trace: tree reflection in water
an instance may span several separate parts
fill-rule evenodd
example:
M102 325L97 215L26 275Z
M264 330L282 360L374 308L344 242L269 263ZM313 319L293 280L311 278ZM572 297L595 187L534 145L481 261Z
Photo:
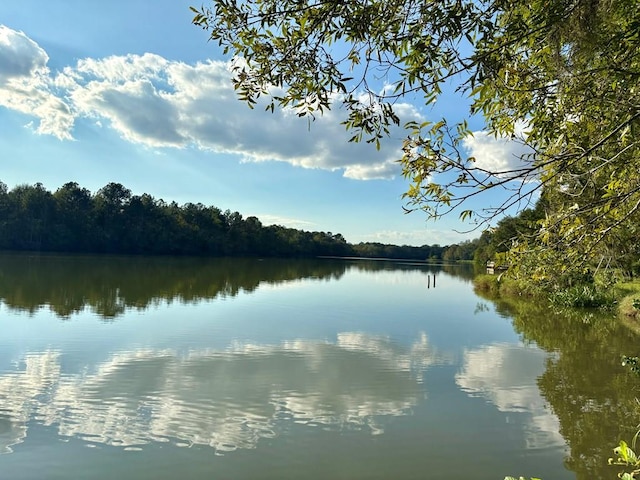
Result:
M160 302L196 303L202 300L235 296L241 291L253 292L262 284L275 285L304 279L327 280L341 278L349 267L371 271L391 269L418 269L428 275L443 268L447 273L468 279L472 277L472 269L453 266L431 267L416 263L323 259L298 259L294 261L283 259L247 259L229 258L90 256L6 254L0 256L0 300L9 308L33 313L46 305L59 317L68 317L87 308L105 319L114 319L129 309L145 309Z
M607 461L612 455L612 449L623 439L631 439L635 433L640 416L640 411L637 400L639 383L637 378L622 367L620 359L622 354L636 353L640 343L640 336L621 324L612 313L573 310L557 311L544 303L492 297L486 297L494 303L497 311L505 316L513 318L514 327L526 342L533 342L546 351L556 353L547 359L545 370L538 380L540 391L560 421L560 432L570 447L565 463L568 469L574 471L580 480L615 478L619 468L607 465Z

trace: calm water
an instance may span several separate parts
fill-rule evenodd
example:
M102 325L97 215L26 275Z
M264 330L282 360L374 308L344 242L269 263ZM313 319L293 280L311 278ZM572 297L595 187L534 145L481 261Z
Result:
M472 291L471 273L460 267L442 268L383 262L217 260L0 255L0 470L6 479L130 478L141 479L303 479L502 479L506 474L540 476L546 480L615 478L616 469L605 465L611 449L621 437L630 439L638 417L634 399L638 382L619 366L620 353L636 353L639 338L608 319L589 316L556 315L540 305L508 304L479 297Z

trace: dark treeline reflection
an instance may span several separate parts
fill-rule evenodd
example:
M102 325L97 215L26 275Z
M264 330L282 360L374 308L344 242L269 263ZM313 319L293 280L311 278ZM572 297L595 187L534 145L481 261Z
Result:
M306 278L324 279L339 278L346 270L347 264L339 261L306 259L293 261L278 259L259 260L252 259L165 257L89 256L5 254L0 256L0 298L8 308L34 312L46 305L59 316L65 317L89 307L94 313L107 318L120 315L128 308L144 309L160 301L196 302L202 300L236 295L241 291L252 292L262 283L275 284Z
M421 269L426 275L435 273L441 268L415 264L372 261L349 261L326 259L263 259L173 257L0 254L0 300L9 308L33 313L45 305L59 316L67 317L86 308L105 318L113 318L132 308L144 309L161 301L185 303L236 295L241 291L252 292L262 283L275 284L303 279L339 279L349 267L374 271L392 269ZM451 266L446 268L453 274L468 275L467 269Z
M621 324L613 315L600 312L570 311L555 311L545 304L491 298L498 312L513 318L514 327L522 336L525 341L533 341L544 350L557 353L548 360L544 373L538 378L538 387L560 422L560 432L570 448L565 461L567 468L575 472L577 480L616 478L618 468L608 465L607 460L613 456L612 449L622 440L630 442L636 431L640 413L637 400L639 383L638 379L621 365L621 354L637 354L640 336ZM526 472L533 475L537 472Z

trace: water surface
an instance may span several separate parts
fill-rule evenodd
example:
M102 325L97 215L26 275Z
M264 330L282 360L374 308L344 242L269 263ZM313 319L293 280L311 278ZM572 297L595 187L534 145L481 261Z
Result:
M413 264L324 260L305 261L1 255L0 266L0 463L7 479L69 478L206 479L215 478L405 478L409 479L502 478L508 474L536 475L548 479L584 478L599 468L610 437L625 434L621 412L605 420L600 407L619 392L607 382L578 393L593 378L576 380L575 375L594 376L591 366L578 372L573 365L582 350L544 336L550 327L541 320L526 320L527 327L544 332L526 332L516 306L482 299L473 292L470 271ZM596 407L608 436L582 440L580 428L590 411L584 405ZM637 339L610 327L606 334L617 335L618 347L598 350L603 357ZM614 370L615 355L600 377L626 382L625 371ZM595 326L579 333L593 352ZM574 459L589 454L588 462Z

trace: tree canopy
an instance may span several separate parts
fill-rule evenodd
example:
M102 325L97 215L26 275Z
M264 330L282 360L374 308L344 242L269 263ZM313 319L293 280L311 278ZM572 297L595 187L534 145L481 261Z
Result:
M637 255L626 247L638 233L640 197L640 4L635 0L211 0L211 5L194 10L194 23L208 31L211 39L233 58L234 83L240 99L254 106L260 97L267 97L266 109L293 108L301 117L321 114L324 109L341 107L345 111L344 126L353 132L352 141L365 141L380 145L392 125L402 123L398 107L402 99L419 99L425 106L434 103L450 83L459 94L469 99L469 118L482 118L488 134L526 145L518 166L510 168L487 168L464 148L464 140L472 135L466 119L429 119L405 124L407 136L399 156L408 185L406 210L422 210L432 219L455 211L472 225L486 225L512 208L528 208L542 196L547 210L540 221L535 243L520 244L520 251L544 257L541 266L561 258L563 264L581 266L598 258ZM496 189L504 192L497 203L470 209L470 201Z
M465 242L460 245L400 246L369 242L352 245L339 233L300 230L279 225L264 225L255 215L244 218L241 213L201 204L187 203L183 205L158 199L148 194L136 195L119 183L108 183L94 194L74 182L68 182L52 193L39 183L32 185L23 184L10 189L0 180L0 250L125 254L272 257L315 257L319 256L389 258L422 260L469 260L473 258L475 242Z
M221 256L302 257L353 255L353 249L340 234L304 231L277 225L263 226L259 219L253 216L245 218L238 212L224 211L214 206L190 203L179 205L175 202L167 203L148 194L136 195L119 183L108 183L94 194L74 182L68 182L51 194L40 182L34 185L19 185L10 189L0 181L0 250L60 252Z

